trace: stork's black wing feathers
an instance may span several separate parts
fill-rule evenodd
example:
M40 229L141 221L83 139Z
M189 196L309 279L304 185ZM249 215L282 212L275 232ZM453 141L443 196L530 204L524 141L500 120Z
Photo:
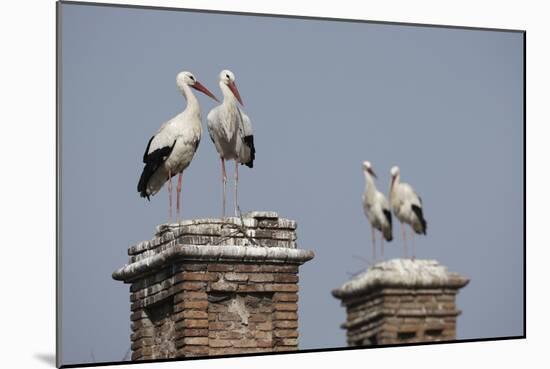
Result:
M194 146L194 153L195 151L195 154L198 149L200 143L200 139L198 139L193 142Z
M392 229L392 217L391 212L387 209L382 209L389 226L387 227L382 226L382 231L384 239L389 242L393 240Z
M155 137L156 136L152 136L148 142L147 146L143 155L143 163L147 163L147 159L148 153L151 143Z
M245 145L249 147L250 151L250 158L248 162L244 163L241 163L251 168L253 168L253 162L255 159L255 154L254 139L253 135L249 135L242 138Z
M153 136L149 141L143 157L143 162L145 163L145 167L144 167L138 183L137 189L141 197L146 197L149 201L149 196L146 191L148 182L151 177L159 167L163 164L166 159L170 154L175 146L176 139L171 146L165 146L154 151L150 153L148 153L150 146L152 141L155 136Z
M386 209L383 209L383 212L390 226L391 228L392 226L392 218L390 210Z
M424 218L423 215L422 208L418 206L413 204L411 207L413 211L419 220L422 228L420 233L426 234L427 226L427 222Z

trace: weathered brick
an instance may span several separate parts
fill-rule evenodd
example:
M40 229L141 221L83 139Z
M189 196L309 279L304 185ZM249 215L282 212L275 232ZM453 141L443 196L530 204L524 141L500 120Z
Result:
M180 311L186 309L206 310L208 307L208 301L206 300L191 300L193 301L184 300L184 301L180 303L175 305L175 311Z
M298 337L298 333L297 330L293 329L276 329L274 332L275 337L287 338L288 337Z
M271 339L272 335L272 332L256 330L251 336L252 336L257 339Z
M281 273L298 273L298 266L290 265L262 265L262 272Z
M205 356L209 354L209 347L207 346L194 346L188 345L190 346L183 346L180 351L179 349L178 352L178 356L190 357L195 356Z
M207 300L207 294L206 292L198 291L190 291L178 295L182 295L183 299L183 301L202 300Z
M276 312L273 314L274 320L297 320L298 318L297 313L295 312Z
M216 321L210 321L209 324L209 330L212 331L229 329L231 326L232 325L230 321L222 321L224 322Z
M240 321L241 319L238 314L234 313L219 313L218 316L218 320L221 321Z
M242 337L242 333L235 331L230 331L225 330L221 331L211 331L209 334L209 338L212 339L241 339Z
M208 307L208 312L214 313L219 312L226 312L228 308L226 307L228 306L216 303L211 303Z
M205 289L206 285L206 283L204 282L190 282L186 281L182 283L177 286L181 286L184 290L200 290Z
M296 311L298 310L298 306L296 303L280 302L274 304L274 309L277 311Z
M224 280L220 280L220 281L210 284L210 288L212 291L216 291L231 292L236 291L238 285L235 283L231 283Z
M271 331L273 328L273 323L270 321L266 321L268 322L262 322L257 324L256 327L258 330L265 331Z
M264 322L268 320L270 316L270 314L266 313L258 313L254 314L251 314L248 319L250 323L251 322Z
M285 274L273 274L274 282L279 283L296 283L300 280L299 279L297 275L288 273L283 273Z
M294 302L298 301L298 296L296 293L292 293L276 292L273 296L273 302Z
M257 347L257 343L256 340L252 339L242 339L238 340L231 340L231 343L233 347L238 348L248 348Z
M280 346L278 345L274 347L274 351L280 352L283 351L295 351L296 349L295 347L291 346Z
M239 292L264 292L265 290L265 288L263 284L239 284L237 290Z
M157 272L153 275L142 279L133 283L130 287L130 291L133 292L149 287L151 285L167 279L172 276L172 271L169 269L164 269Z
M148 319L140 319L142 320L137 320L132 322L131 324L131 328L134 332L139 330L149 328L153 328L153 323Z
M260 270L260 266L255 264L238 264L234 266L234 271L237 272L246 273L253 272L257 272Z
M175 278L176 283L177 282L184 281L215 281L219 278L217 273L209 272L181 272L183 273L178 273Z
M225 280L229 281L233 281L240 282L247 281L249 277L248 274L244 273L237 273L232 272L228 273L225 273L224 278Z
M155 332L154 328L150 327L152 328L143 328L139 329L135 332L131 334L131 341L133 341L137 340L141 338L153 337Z
M187 345L207 345L209 344L209 340L208 337L187 337L189 338L184 338L184 343Z
M176 330L178 330L184 328L208 328L209 324L207 319L186 319L179 322L177 322L175 326Z
M153 352L152 348L150 347L143 347L133 351L132 356L132 360L145 359L146 359L152 356Z
M234 267L232 264L228 264L210 263L212 264L208 264L207 270L210 272L225 272L232 271Z
M134 321L146 318L148 318L146 314L143 310L139 310L132 313L130 317L131 320Z
M295 284L264 284L264 290L269 292L273 291L280 292L297 292L299 287Z
M207 319L208 318L208 314L206 311L196 310L184 310L181 315L183 316L183 318L203 319Z
M298 339L296 338L285 338L281 340L279 344L285 346L297 346L298 344Z
M199 329L193 328L191 329L183 329L183 333L182 331L184 337L197 337L208 336L209 332L208 333L208 329Z
M257 340L257 346L263 348L272 348L273 346L273 341L269 339L265 340L264 339L261 339Z
M140 348L145 347L152 346L154 343L154 339L150 338L141 338L132 342L131 347L132 350L136 350Z
M250 274L249 275L249 281L252 282L271 282L275 279L274 278L273 274L263 273L252 273Z
M181 269L182 269L186 271L206 271L208 266L206 263L195 263L191 264L183 264Z
M277 320L279 321L275 321L274 324L275 328L284 328L288 329L297 328L298 326L298 322L295 320Z
M274 311L273 306L273 305L269 304L271 305L267 305L261 306L259 307L258 311L262 313L270 313L270 314Z
M219 348L226 347L230 347L232 346L232 342L230 340L214 339L210 339L209 341L209 345L210 347Z

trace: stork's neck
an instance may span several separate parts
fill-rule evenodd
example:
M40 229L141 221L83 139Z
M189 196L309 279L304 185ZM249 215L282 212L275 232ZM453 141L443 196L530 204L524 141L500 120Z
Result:
M399 185L400 181L400 176L398 173L396 176L392 178L392 180L390 190L390 194L392 194L397 186Z
M219 84L221 90L223 95L223 104L227 106L237 106L237 101L233 93L228 86L228 85L220 81Z
M376 188L373 177L372 178L371 174L366 171L364 171L365 179L366 183L365 184L365 192L368 194L374 194L376 190Z
M183 87L182 92L187 102L187 105L185 111L187 111L192 114L200 115L200 108L198 100L192 90L190 86L184 83Z

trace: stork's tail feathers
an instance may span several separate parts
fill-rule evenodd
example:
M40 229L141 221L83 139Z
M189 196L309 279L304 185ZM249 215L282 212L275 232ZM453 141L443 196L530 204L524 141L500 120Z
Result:
M255 151L253 135L248 135L250 136L245 136L243 139L244 143L249 149L249 156L248 161L240 163L250 167L248 168L253 168L253 162L255 159Z
M147 184L149 180L153 174L155 170L154 166L148 163L149 164L146 164L141 175L138 183L137 190L140 194L141 197L145 197L149 200L150 200L150 196L147 192Z
M392 219L391 212L387 209L383 209L383 212L386 218L388 225L382 227L382 232L385 239L388 242L393 240L392 229Z
M416 205L411 205L412 209L416 216L419 222L413 227L416 233L426 235L427 227L427 222L423 216L422 208Z
M392 230L391 226L387 227L383 227L383 235L385 240L389 242L393 240Z

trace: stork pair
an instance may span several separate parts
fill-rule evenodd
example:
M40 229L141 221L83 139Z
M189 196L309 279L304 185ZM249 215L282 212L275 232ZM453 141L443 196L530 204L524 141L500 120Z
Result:
M413 245L413 253L412 260L416 255L416 249L414 239L414 232L418 234L426 234L427 223L423 215L421 199L410 185L400 181L400 172L399 167L395 166L391 168L390 203L394 214L400 222L404 244L404 255L408 258L406 230L405 229L404 223L410 225L411 234L411 238ZM376 258L375 235L375 229L379 230L382 234L381 241L381 254L383 259L384 255L383 241L392 241L392 218L388 202L384 195L376 189L374 179L377 177L369 160L363 163L363 171L365 176L366 184L362 199L364 212L371 226L372 246L372 256L374 261Z
M183 172L190 164L197 150L202 134L200 104L191 89L197 90L217 101L219 100L189 72L184 71L177 74L176 85L187 101L187 105L184 111L163 124L155 135L150 139L143 156L144 167L137 188L141 196L149 198L160 190L164 184L168 181L169 207L169 219L172 220L172 177L179 174L176 191L177 201L177 220L180 221L180 202ZM237 199L238 177L238 164L244 164L252 169L255 156L255 152L251 122L247 115L242 111L237 102L244 106L235 82L235 75L230 70L223 70L219 75L219 85L223 95L223 103L211 110L207 117L209 134L221 159L223 188L222 214L225 218L226 187L227 179L225 167L225 160L235 160L235 190L234 203L236 216L238 207Z

